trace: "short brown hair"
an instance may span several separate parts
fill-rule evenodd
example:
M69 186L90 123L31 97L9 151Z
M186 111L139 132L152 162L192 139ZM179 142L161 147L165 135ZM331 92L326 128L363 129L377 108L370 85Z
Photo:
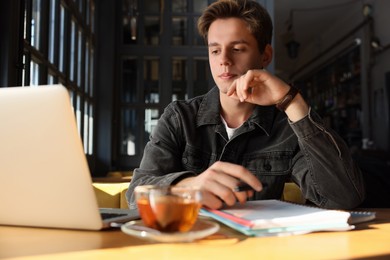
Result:
M220 0L207 7L198 21L198 30L201 36L205 39L206 43L208 39L208 31L211 24L218 19L225 19L235 17L244 20L247 24L250 31L257 41L260 52L262 54L267 44L271 44L272 39L273 27L272 21L269 14L266 9L254 0Z

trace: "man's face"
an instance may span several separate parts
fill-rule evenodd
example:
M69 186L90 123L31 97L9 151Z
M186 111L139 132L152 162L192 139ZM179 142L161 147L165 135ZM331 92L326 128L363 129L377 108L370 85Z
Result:
M208 39L209 61L212 74L215 82L222 93L225 93L234 80L244 74L250 69L262 69L265 65L263 59L264 55L260 54L257 42L255 38L250 32L246 24L243 20L236 18L230 18L226 19L217 19L210 25L208 33Z

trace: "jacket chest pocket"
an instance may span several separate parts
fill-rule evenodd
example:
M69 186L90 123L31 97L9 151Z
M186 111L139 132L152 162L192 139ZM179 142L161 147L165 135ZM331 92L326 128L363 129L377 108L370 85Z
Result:
M206 152L199 148L187 145L184 152L182 156L182 163L185 170L191 171L196 173L200 173L206 170L216 159L216 155L211 154Z
M292 152L271 152L267 153L251 154L250 156L246 156L243 160L243 166L253 173L264 185L262 192L256 193L253 199L277 199L281 198L283 192L284 184L290 179L291 173L292 162L293 154Z
M291 171L293 152L282 151L284 152L274 152L254 154L248 155L249 156L244 156L243 161L243 166L253 173L258 177L270 175L272 176L283 175L288 175Z

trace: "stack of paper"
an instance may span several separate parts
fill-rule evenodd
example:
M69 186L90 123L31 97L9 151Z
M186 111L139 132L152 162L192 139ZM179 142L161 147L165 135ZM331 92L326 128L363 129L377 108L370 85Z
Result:
M296 234L302 234L317 231L343 231L355 228L349 224L348 221L351 215L349 212L334 210L330 210L296 204L278 200L260 200L258 201L250 201L244 204L237 204L232 207L215 210L204 208L201 209L201 214L207 216L214 218L220 222L249 236L276 236Z

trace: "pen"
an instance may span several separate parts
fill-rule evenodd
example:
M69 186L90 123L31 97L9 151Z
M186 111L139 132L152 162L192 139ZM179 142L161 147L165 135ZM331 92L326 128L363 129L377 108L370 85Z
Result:
M235 192L239 192L253 190L253 188L249 185L245 183L240 183L240 184L233 188L234 193ZM264 183L262 184L263 188L266 187L268 186L266 185L268 184Z

